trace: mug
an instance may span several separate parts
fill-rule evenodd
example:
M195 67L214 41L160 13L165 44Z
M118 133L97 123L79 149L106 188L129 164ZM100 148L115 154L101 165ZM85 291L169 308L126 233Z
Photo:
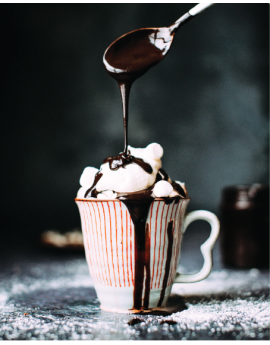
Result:
M212 266L212 249L219 233L219 221L213 213L201 210L185 214L190 198L174 199L170 202L157 198L151 204L145 224L145 232L143 236L143 244L138 245L138 240L134 225L126 205L119 200L81 199L76 200L80 213L86 257L90 273L93 279L95 289L103 310L114 312L135 313L141 310L150 310L157 307L165 307L170 294L173 283L188 283L195 282L205 279L210 273ZM176 273L180 257L182 238L187 226L193 221L199 219L204 220L210 223L211 231L209 238L201 246L204 262L202 269L196 274L184 274Z

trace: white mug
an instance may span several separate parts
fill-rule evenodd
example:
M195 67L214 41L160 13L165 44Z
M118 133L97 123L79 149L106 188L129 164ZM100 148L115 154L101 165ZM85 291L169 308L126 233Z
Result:
M128 210L124 203L119 200L75 199L80 212L86 257L90 273L93 279L96 292L101 304L100 308L107 311L131 313L165 306L174 283L185 283L196 282L206 278L210 274L212 266L212 249L219 233L219 221L213 213L201 210L186 214L186 209L190 199L185 197L184 199L176 199L169 203L161 199L155 199L152 203L146 220L144 246L142 250L137 248L134 225ZM200 219L210 223L211 231L209 238L200 247L205 261L202 268L197 274L181 274L176 272L180 258L182 237L188 225L193 221Z

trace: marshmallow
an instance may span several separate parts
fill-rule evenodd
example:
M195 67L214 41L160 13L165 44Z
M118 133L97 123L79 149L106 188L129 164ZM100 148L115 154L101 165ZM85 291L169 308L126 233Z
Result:
M81 186L89 186L89 188L91 187L94 181L96 173L98 172L98 169L97 169L93 167L86 167L83 172L80 178L80 182L79 180Z
M97 197L99 199L116 199L117 195L116 193L115 193L111 190L105 190L107 191L103 191L103 192L98 194Z
M173 188L171 184L169 182L162 180L158 182L157 182L154 187L153 190L153 194L157 197L167 197L173 192Z
M92 186L90 185L86 186L84 186L79 189L77 194L77 198L85 198L85 194L87 190Z
M102 164L100 170L103 175L98 182L96 186L96 190L100 192L106 190L113 190L116 192L133 192L146 189L155 183L156 176L161 166L161 158L163 154L163 150L161 146L157 143L153 143L144 148L134 148L128 145L128 149L131 155L137 158L140 158L147 163L151 165L153 172L150 174L145 171L138 165L133 163L129 164L124 167L121 167L117 170L111 170L108 163Z
M179 193L174 190L169 194L169 195L170 198L174 197L179 196Z
M122 168L122 167L117 170L111 170L108 163L106 163L101 166L101 170L102 176L96 185L96 190L99 192L106 190L113 190L117 192L133 192L145 189L152 185L155 182L156 174L153 170L153 174L149 174L142 169L139 165L135 164L130 164Z
M163 155L163 149L160 145L156 143L152 143L147 146L145 150L146 150L148 156L156 160L160 159Z

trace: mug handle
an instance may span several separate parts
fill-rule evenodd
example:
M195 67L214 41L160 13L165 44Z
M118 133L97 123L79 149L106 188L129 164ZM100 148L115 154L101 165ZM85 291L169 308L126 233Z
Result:
M211 228L211 232L209 238L202 244L200 248L204 259L204 263L202 269L198 272L194 274L183 274L177 272L174 283L188 283L197 282L206 278L210 274L212 267L212 250L217 239L219 232L219 221L217 217L212 213L208 211L200 210L198 211L194 211L186 215L183 225L183 233L184 233L189 224L193 221L198 220L204 220L210 223Z

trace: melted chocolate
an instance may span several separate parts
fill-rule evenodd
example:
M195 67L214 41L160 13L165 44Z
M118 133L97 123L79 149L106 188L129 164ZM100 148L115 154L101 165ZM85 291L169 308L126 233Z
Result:
M164 324L174 325L178 323L177 322L173 320L162 320L160 323L161 325Z
M146 221L151 205L155 197L152 191L154 186L154 185L144 190L127 193L117 193L117 198L126 205L134 225L135 241L135 265L134 280L133 303L133 309L139 310L148 309L150 296L150 283L151 279L150 272L150 250L151 248L149 226ZM173 221L171 221L168 226L167 230L168 242L167 256L165 268L165 273L163 281L162 289L158 306L161 306L164 297L168 279L172 254L173 236ZM102 176L102 172L98 172L91 187L85 192L85 197L97 197L98 192L96 190L95 186ZM177 203L180 199L180 197L167 198L159 198L164 200L167 205L173 202ZM168 179L168 176L163 169L159 174L161 179ZM111 158L109 158L104 161L110 162ZM144 299L143 296L143 287L144 289Z
M150 294L150 283L151 279L150 272L150 251L151 247L150 242L150 237L149 226L146 221L151 205L155 197L152 191L154 186L153 185L146 189L139 191L127 193L121 193L117 192L117 198L126 205L134 225L135 241L135 263L133 301L133 309L139 310L148 309ZM173 221L171 221L168 226L167 230L168 242L167 256L165 268L165 275L163 281L162 289L158 306L162 304L164 297L168 279L172 254L173 234ZM95 187L97 183L102 176L102 172L98 172L95 177L93 185L85 192L85 197L97 197L98 192L97 192ZM159 198L164 200L166 204L177 203L181 198L177 196L172 198ZM163 169L160 172L160 179L169 179L166 173ZM110 162L110 157L103 162L107 161ZM144 289L144 299L143 296L143 287Z
M92 185L85 193L84 197L92 197L96 198L98 193L95 188L96 185L100 179L103 175L99 170L95 176L95 177L94 181Z
M162 180L168 181L169 180L169 176L163 168L160 168L159 172L158 173L160 176L161 174Z
M187 196L184 190L179 184L174 181L172 181L172 185L175 191L177 191L180 195L180 196L184 197L188 197Z
M130 32L122 36L109 46L104 55L104 64L109 74L119 82L125 83L127 82L131 83L135 80L140 77L149 69L161 61L169 51L174 36L181 24L188 22L192 17L189 13L185 13L182 17L169 27L155 28L144 28Z
M134 283L133 300L133 309L141 310L142 306L142 296L145 270L147 275L146 280L147 289L146 287L146 298L143 307L147 308L148 306L150 287L150 258L149 229L146 225L146 221L153 198L151 197L152 191L148 189L147 191L131 193L117 197L127 206L134 225L135 241L135 261Z
M107 163L108 161L111 170L117 170L121 167L123 168L127 165L133 163L137 164L138 165L146 172L150 174L153 172L151 165L143 161L143 159L135 157L129 154L129 151L127 155L123 152L118 155L119 156L110 157L106 158L103 162L103 163Z
M131 326L132 326L140 323L144 321L138 318L134 318L130 320L126 323Z
M167 173L166 173L164 169L161 168L157 174L156 177L155 183L156 183L162 180L168 181L169 177Z
M170 265L172 256L173 240L173 221L170 221L167 228L168 243L167 252L167 257L165 267L165 272L163 280L162 289L160 296L160 299L158 303L158 307L161 306L162 303L165 295L165 292L167 285L170 269Z
M145 250L144 267L146 276L145 281L145 286L144 299L143 306L144 308L148 309L150 296L150 284L151 280L150 269L150 248L151 250L150 235L149 226L147 223L145 231Z
M103 59L104 65L107 71L117 82L119 86L121 94L123 109L123 116L125 143L124 154L128 155L127 146L128 148L128 104L131 87L134 81L146 73L149 69L157 64L165 57L169 50L175 33L181 25L189 21L193 17L188 13L187 13L169 27L157 28L149 28L136 30L122 36L110 45L105 52Z
M141 159L131 156L128 150L128 104L131 86L135 80L143 75L149 69L161 61L167 53L171 45L174 34L182 23L187 22L191 15L187 13L171 26L167 28L156 28L142 29L134 31L121 37L108 47L104 55L104 65L108 73L117 81L121 94L123 109L124 139L124 151L117 156L105 159L104 163L108 162L111 170L116 170L132 163L137 164L150 174L152 173L152 167ZM135 262L134 285L134 294L133 309L147 309L149 304L150 286L150 246L149 227L146 221L149 210L154 198L152 191L153 185L146 190L130 193L117 193L117 199L121 200L127 207L134 225L135 237ZM168 278L171 258L172 254L173 228L173 220L168 224L167 234L169 243L167 253L166 269L159 304L160 306L163 301ZM157 175L156 181L169 179L168 175L162 168ZM92 195L96 193L94 188L99 178L97 173L94 185L86 192ZM180 197L176 198L163 198L166 203L178 202ZM172 186L178 191L181 188L181 195L185 196L184 192L180 186L176 184ZM145 291L143 304L142 306L144 276L145 278Z

